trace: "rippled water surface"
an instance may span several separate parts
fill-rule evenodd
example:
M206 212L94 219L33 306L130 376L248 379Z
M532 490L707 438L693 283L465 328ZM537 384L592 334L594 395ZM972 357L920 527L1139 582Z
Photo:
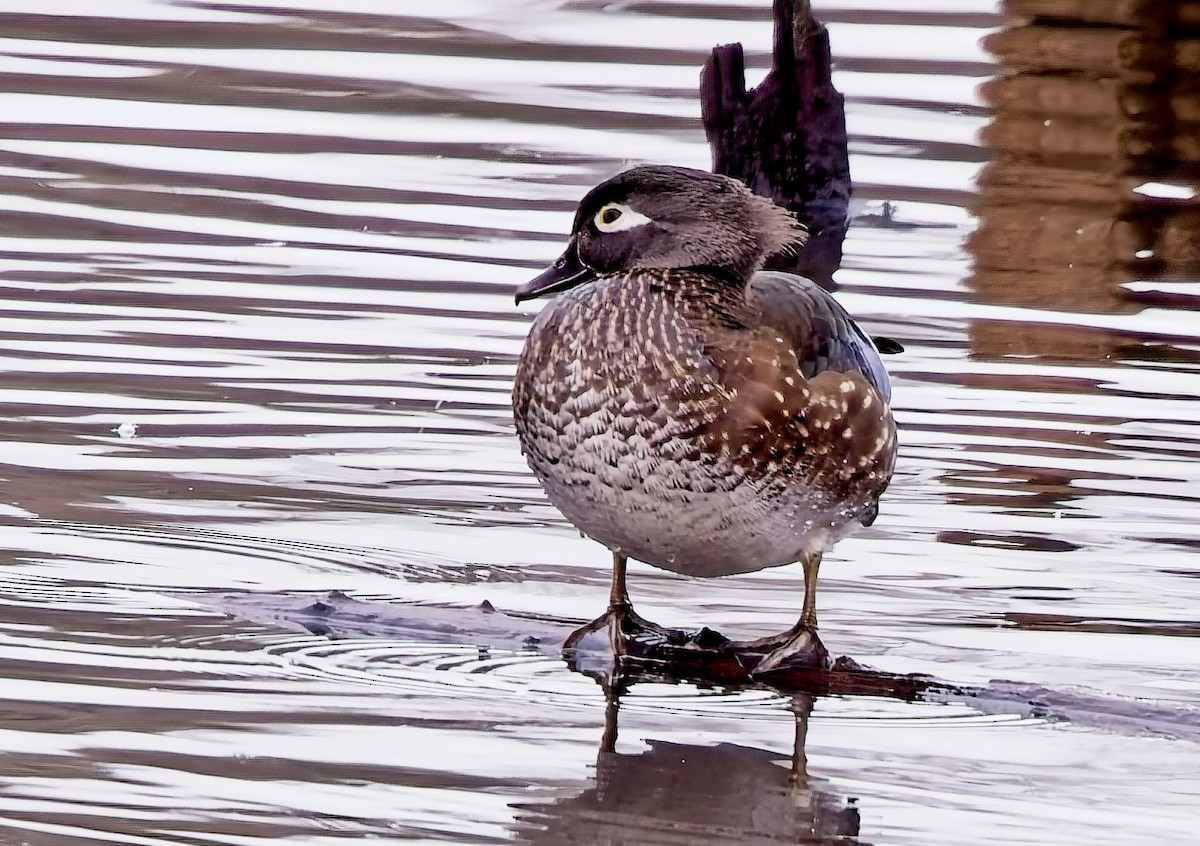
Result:
M771 44L768 3L312 0L44 2L0 2L0 398L1 560L0 577L0 841L31 844L340 842L589 843L1159 844L1193 842L1200 794L1200 528L1200 350L1196 275L1118 275L1082 289L1031 263L991 274L971 259L989 115L975 88L997 70L978 40L1001 24L990 2L828 0L815 5L829 25L847 104L857 199L837 295L872 331L898 337L908 351L891 359L902 460L876 526L838 545L823 569L822 630L830 648L891 672L921 672L997 694L915 703L827 696L808 706L768 692L638 684L614 714L594 681L569 671L551 647L555 635L603 610L609 558L550 509L517 450L508 404L514 363L534 308L513 308L511 289L558 253L581 193L629 161L708 166L695 85L709 48L739 39L761 69ZM798 567L715 581L689 581L635 564L631 589L646 617L748 637L790 626L803 594ZM336 590L356 600L341 629L296 623L305 605ZM516 618L481 613L484 600Z

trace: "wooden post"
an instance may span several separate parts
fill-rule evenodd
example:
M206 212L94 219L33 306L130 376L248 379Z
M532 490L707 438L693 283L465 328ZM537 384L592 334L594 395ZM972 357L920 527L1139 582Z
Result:
M758 88L746 90L744 53L740 43L714 47L702 71L700 88L703 123L713 156L713 171L738 178L756 192L792 210L810 230L809 244L795 257L780 257L771 265L797 271L828 287L841 260L851 189L843 96L832 86L831 55L827 29L813 18L810 0L773 0L774 27L773 68Z

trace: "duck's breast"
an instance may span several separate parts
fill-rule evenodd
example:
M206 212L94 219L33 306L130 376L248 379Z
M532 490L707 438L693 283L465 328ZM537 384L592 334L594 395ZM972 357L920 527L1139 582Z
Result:
M550 499L577 528L611 548L660 567L694 575L724 575L788 563L835 540L872 507L892 468L884 453L895 447L890 415L870 373L856 367L805 375L806 343L734 301L724 304L681 294L680 286L664 286L650 273L596 280L550 303L536 319L519 363L514 394L514 413L523 451Z

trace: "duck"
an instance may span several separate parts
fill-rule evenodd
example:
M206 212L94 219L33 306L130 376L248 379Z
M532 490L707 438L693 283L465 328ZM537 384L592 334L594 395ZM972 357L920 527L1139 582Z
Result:
M730 177L673 165L640 165L623 171L589 191L578 205L565 251L547 269L515 290L516 303L553 296L533 320L515 371L512 406L521 451L552 505L580 532L611 550L613 568L607 612L566 639L566 651L601 631L619 656L638 638L665 631L634 613L626 582L629 558L684 576L707 578L732 576L800 562L806 589L797 623L787 631L748 643L755 673L828 666L828 654L817 633L817 578L822 557L835 542L874 520L894 469L898 446L889 377L879 353L897 351L895 342L870 338L831 294L803 276L763 268L768 259L801 249L807 231L790 212Z

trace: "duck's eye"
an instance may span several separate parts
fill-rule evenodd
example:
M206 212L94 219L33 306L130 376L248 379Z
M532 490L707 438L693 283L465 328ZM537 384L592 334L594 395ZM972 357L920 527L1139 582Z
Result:
M616 203L608 203L599 210L594 217L594 224L599 232L606 233L624 231L650 222L649 218L635 211L627 205Z

